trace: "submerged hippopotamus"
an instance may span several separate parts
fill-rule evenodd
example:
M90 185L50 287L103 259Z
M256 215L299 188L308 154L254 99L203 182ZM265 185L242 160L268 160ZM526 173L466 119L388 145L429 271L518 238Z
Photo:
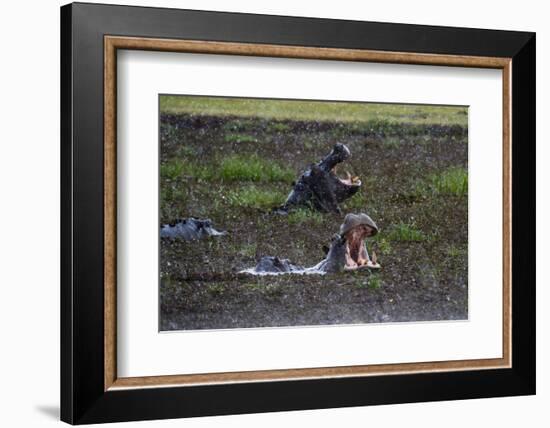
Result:
M305 274L315 274L336 273L348 270L354 270L363 268L380 269L374 252L372 260L367 251L365 239L377 234L378 228L374 221L366 214L347 214L339 232L333 236L330 247L326 249L326 257L314 266L306 268L292 264L289 260L271 256L265 256L261 258L257 265L253 268L241 272L258 275L273 275L286 273Z
M269 272L272 273L284 273L299 272L304 271L304 267L292 264L288 259L282 259L278 257L274 256L263 256L253 270L257 273Z
M340 143L336 143L331 152L317 164L313 164L303 173L295 184L284 205L278 208L277 212L282 213L286 213L293 208L304 207L309 207L324 212L341 213L339 204L354 195L359 189L361 185L361 181L357 177L353 177L348 172L346 178L341 178L336 175L335 171L335 167L350 157L351 153L348 147Z
M211 236L221 236L226 234L228 232L216 230L213 226L210 219L188 218L184 219L178 219L173 223L162 225L160 231L160 237L173 239L194 240L202 239Z

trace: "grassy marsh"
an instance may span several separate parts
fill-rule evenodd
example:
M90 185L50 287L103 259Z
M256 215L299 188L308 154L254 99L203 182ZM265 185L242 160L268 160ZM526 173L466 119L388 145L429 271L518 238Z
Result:
M228 231L227 236L192 242L160 242L161 326L162 330L297 325L451 319L467 318L468 182L467 109L462 107L400 106L381 104L303 103L238 100L226 104L223 100L198 97L161 97L161 148L160 159L161 224L177 218L194 216L211 218L215 226ZM335 142L346 143L353 155L337 172L342 175L347 169L364 183L359 192L341 206L344 212L367 212L379 226L381 232L367 243L369 252L375 251L382 266L379 272L332 275L322 278L309 276L243 277L235 273L251 266L263 255L280 256L302 266L312 266L324 257L323 248L338 229L343 216L298 210L286 216L275 215L270 209L283 203L297 177L309 163L317 161L327 153Z

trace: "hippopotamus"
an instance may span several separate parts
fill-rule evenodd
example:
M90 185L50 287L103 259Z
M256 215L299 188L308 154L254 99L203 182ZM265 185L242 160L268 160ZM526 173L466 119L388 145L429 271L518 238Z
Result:
M314 266L306 268L292 263L287 259L282 259L278 257L268 256L263 256L254 268L245 270L240 273L246 273L264 275L273 275L286 273L305 274L320 274L341 272L344 268L346 257L346 247L345 238L335 233L325 259Z
M340 228L339 232L334 235L331 241L330 247L326 249L326 257L314 266L306 268L292 264L289 260L271 256L263 256L255 267L240 272L259 275L274 275L287 273L302 274L316 274L337 273L345 271L367 268L379 270L380 266L377 262L375 252L371 260L366 248L365 239L377 234L378 228L374 221L366 214L347 214Z
M293 264L287 259L282 259L278 257L270 256L263 256L260 260L254 269L256 273L268 272L273 273L286 273L299 272L304 270L303 266L298 266Z
M353 177L348 172L346 178L341 178L336 175L335 171L335 167L346 160L351 156L351 152L347 146L337 142L329 154L318 163L310 165L306 171L299 177L298 181L293 184L293 188L287 198L286 202L280 207L275 210L280 213L286 213L293 208L308 207L315 209L322 212L341 213L339 204L351 197L359 190L361 183L358 177Z
M169 224L165 224L161 226L160 233L161 238L179 239L188 240L196 240L205 238L211 236L221 236L226 234L228 232L216 230L213 226L210 219L188 218L184 219L179 219Z

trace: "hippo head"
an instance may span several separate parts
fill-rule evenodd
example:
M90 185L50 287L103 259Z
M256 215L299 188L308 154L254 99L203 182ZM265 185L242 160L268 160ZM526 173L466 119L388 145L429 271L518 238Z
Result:
M348 213L340 227L340 234L346 238L347 248L346 268L356 268L364 265L370 260L366 249L365 240L366 238L375 236L378 232L378 227L371 217L364 213L355 214L353 213Z
M365 213L355 214L351 213L346 215L343 223L340 227L339 233L334 235L331 242L330 247L324 247L326 257L319 267L326 272L339 272L345 269L354 269L369 264L369 258L365 242L366 238L375 236L378 232L378 227L374 221ZM376 264L374 257L372 262Z
M275 209L276 212L283 214L287 213L291 208L303 206L312 207L322 212L342 213L339 204L352 196L359 190L361 183L358 177L354 177L348 172L345 178L339 177L336 173L336 167L350 158L351 153L348 147L340 143L336 143L333 147L330 153L326 156L317 164L311 164L301 176L297 182L293 183L293 188L288 196L284 205Z
M361 180L357 177L352 175L346 171L345 177L340 177L336 174L336 170L339 165L347 160L351 155L349 148L344 144L340 143L336 143L333 148L330 154L322 160L318 167L327 173L328 173L329 180L334 196L336 202L340 203L354 195L359 189L361 185Z

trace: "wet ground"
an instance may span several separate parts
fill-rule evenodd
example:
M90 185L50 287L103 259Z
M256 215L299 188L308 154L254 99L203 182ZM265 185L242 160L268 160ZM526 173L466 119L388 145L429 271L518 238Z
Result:
M227 230L227 235L194 242L162 240L160 251L160 330L239 328L252 327L467 319L467 263L468 221L467 192L456 188L453 178L456 172L467 171L467 129L458 125L447 126L376 121L357 124L278 121L249 118L163 114L161 118L161 223L192 216L211 219L215 228ZM375 250L383 269L374 273L366 271L319 276L284 275L275 277L257 277L239 274L240 270L254 266L262 255L284 256L299 265L312 266L325 257L321 247L328 244L347 212L364 212L370 215L381 229L376 239L367 241L369 252ZM302 211L286 216L271 213L271 207L282 204L292 186L292 182L306 166L327 154L337 141L350 147L352 157L337 170L343 176L346 170L361 178L363 185L359 193L342 205L343 216ZM249 171L238 162L244 162L269 172Z

